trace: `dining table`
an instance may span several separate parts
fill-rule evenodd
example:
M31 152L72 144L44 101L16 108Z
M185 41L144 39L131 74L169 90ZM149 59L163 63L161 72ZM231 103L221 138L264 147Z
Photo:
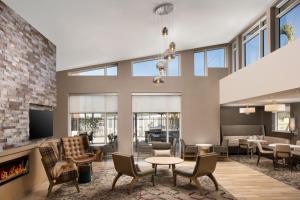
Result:
M295 150L296 149L300 149L300 145L296 145L283 143L274 143L267 145L272 148L275 148L277 144L278 145L289 145L290 147L290 148Z

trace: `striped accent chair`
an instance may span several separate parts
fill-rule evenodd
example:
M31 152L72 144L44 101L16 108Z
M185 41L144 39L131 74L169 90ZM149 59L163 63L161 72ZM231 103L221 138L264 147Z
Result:
M57 147L57 143L53 142L49 142L41 145L39 148L40 153L42 158L41 159L43 165L49 181L49 184L47 196L49 197L50 194L54 185L62 184L63 183L72 182L75 186L78 192L80 192L77 180L78 176L77 168L75 164L70 160L64 161L60 161L59 158L59 153Z

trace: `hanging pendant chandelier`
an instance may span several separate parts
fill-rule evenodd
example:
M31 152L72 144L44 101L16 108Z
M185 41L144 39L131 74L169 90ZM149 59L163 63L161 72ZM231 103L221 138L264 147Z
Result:
M173 16L169 15L173 12L174 8L173 4L169 3L165 3L159 5L154 8L154 13L159 16L160 16L161 22L161 27L162 43L162 47L163 51L159 53L159 58L156 67L158 71L158 76L154 77L153 79L153 83L158 84L165 83L164 79L167 75L168 64L171 60L175 58L176 46L174 41L170 41L170 32L172 35L173 27ZM168 24L167 22L166 18L169 18Z

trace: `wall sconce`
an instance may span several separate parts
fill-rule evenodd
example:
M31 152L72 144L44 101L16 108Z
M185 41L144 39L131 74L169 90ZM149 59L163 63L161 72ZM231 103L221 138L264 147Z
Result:
M291 117L289 120L289 128L290 132L295 134L296 130L296 122L294 117Z

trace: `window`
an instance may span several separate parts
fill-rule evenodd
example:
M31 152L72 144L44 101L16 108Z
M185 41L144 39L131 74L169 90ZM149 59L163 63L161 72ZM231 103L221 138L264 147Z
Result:
M289 127L290 111L290 107L288 106L286 106L286 111L282 112L272 113L272 130L275 131L289 131Z
M225 66L225 49L223 48L219 49L217 49L209 50L207 52L207 67L210 68L224 68Z
M284 46L290 41L292 41L300 37L300 1L298 0L292 0L290 1L284 1L283 4L277 6L279 14L277 16L279 27L278 25L279 39L279 47L283 47Z
M246 66L255 62L255 61L268 54L269 51L268 46L268 38L266 20L265 18L262 19L257 22L259 23L257 23L242 36L243 40L243 66Z
M226 67L225 60L225 48L219 48L217 49L211 49L200 51L194 53L194 75L197 76L206 76L207 74L207 68L224 68Z
M204 56L204 52L197 52L195 53L194 54L194 75L197 76L204 76L206 75L205 64Z
M75 95L69 97L69 103L70 125L71 135L73 136L85 132L89 133L92 132L94 137L93 142L96 143L107 143L112 142L112 138L117 138L117 95Z
M238 69L238 49L237 40L233 42L232 47L232 73L237 71Z
M132 97L133 128L133 140L134 150L135 152L140 144L145 144L150 143L154 141L167 142L173 143L175 138L176 144L179 144L180 134L180 121L181 99L181 95L171 94L134 94Z
M107 66L109 67L104 67L95 69L83 70L84 71L71 72L70 71L69 76L117 76L117 66Z
M148 60L133 62L132 67L132 75L135 76L159 76L158 71L156 67L156 65L159 60L160 59L150 59L152 60ZM169 62L167 70L167 76L180 76L180 59L179 55L176 55L174 59Z

